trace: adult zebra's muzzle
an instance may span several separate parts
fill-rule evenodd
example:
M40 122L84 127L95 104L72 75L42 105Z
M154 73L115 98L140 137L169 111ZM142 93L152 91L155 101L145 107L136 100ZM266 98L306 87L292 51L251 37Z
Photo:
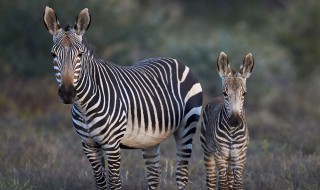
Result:
M58 94L60 98L64 104L72 104L74 101L76 95L76 91L75 87L71 85L69 86L61 85L61 86L58 91Z

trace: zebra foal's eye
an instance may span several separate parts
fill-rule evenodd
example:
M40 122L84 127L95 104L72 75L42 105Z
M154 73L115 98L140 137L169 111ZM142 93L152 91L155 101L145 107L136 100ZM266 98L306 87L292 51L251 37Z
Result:
M243 92L242 96L245 96L247 92Z

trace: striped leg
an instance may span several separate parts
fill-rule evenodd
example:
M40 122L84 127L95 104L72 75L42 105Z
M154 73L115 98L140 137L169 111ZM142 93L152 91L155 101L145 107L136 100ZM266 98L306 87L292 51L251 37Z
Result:
M243 189L242 175L245 162L245 160L241 159L239 160L234 160L232 164L232 169L234 173L234 184L233 189Z
M204 114L204 118L202 123L200 139L204 153L204 162L206 169L206 179L207 189L210 190L214 190L216 186L217 179L216 166L214 155L211 153L212 154L208 153L213 151L212 150L210 151L208 150L208 146L206 140L206 128L207 120ZM210 144L209 142L208 144Z
M217 179L217 175L216 172L214 156L210 155L209 153L205 152L204 160L207 173L206 176L206 181L208 190L214 190L216 186Z
M243 189L242 174L243 168L240 168L240 167L234 171L235 180L234 183L233 189Z
M82 144L85 154L87 157L93 169L95 180L96 185L97 189L107 189L106 177L105 174L104 161L103 152L101 148L96 146L92 146L88 145L83 142L82 143Z
M221 158L221 157L217 159L217 156L216 158L216 162L218 170L218 180L219 190L226 190L228 189L227 172L228 163L227 159Z
M234 174L231 164L230 164L228 168L227 178L228 180L228 185L229 189L233 189L234 179Z
M234 175L234 182L233 189L237 189L238 190L243 189L242 174L243 168L243 164L237 164L233 167Z
M208 154L209 153L205 153L204 160L204 164L206 168L207 172L206 178L207 186L208 190L214 190L216 187L217 179L217 175L215 166L216 164L213 156Z
M236 149L231 150L231 166L233 173L234 178L234 182L233 189L243 189L242 175L244 166L245 165L246 157L247 146L245 144L244 147L241 149L240 150Z
M186 184L187 186L188 180L188 163L191 156L192 150L192 145L193 137L196 131L197 124L196 120L185 127L181 126L179 128L174 134L175 139L176 143L177 158L176 179L178 187L179 190L185 189Z
M143 149L143 156L145 163L147 167L147 172L148 188L149 190L158 189L160 176L161 174L161 170L159 160L160 162L160 145L155 145L157 146L147 149Z
M117 190L121 189L120 170L120 159L121 161L120 146L118 142L116 145L104 145L103 148L106 153L107 157L108 173L108 181L109 189L116 190Z

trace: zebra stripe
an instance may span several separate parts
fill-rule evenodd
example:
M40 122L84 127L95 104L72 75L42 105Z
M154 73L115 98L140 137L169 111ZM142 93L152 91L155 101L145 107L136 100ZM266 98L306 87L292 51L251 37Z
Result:
M242 170L243 170L246 158L246 153L248 141L248 133L247 126L243 117L243 124L240 126L234 127L229 124L225 108L223 105L223 98L216 98L209 103L205 108L203 115L203 119L201 131L201 137L200 137L204 151L204 159L207 170L207 185L208 189L215 189L217 177L216 171L214 170L218 169L219 175L219 188L223 189L227 188L242 189ZM216 118L211 115L213 111L217 114Z
M215 98L208 103L205 108L203 114L203 118L200 138L204 152L204 161L207 172L206 177L206 181L208 189L215 189L218 177L218 181L219 189L243 189L242 178L242 173L246 159L246 153L249 140L247 125L245 119L245 114L243 109L244 97L246 93L246 79L249 77L253 67L253 59L251 54L248 54L244 59L240 72L231 71L228 62L227 56L222 52L219 57L217 63L218 71L222 80L222 87L224 96ZM218 171L218 176L216 171Z
M179 189L184 189L188 181L188 164L192 151L192 142L200 116L202 105L202 89L196 78L188 67L171 58L152 58L141 61L129 67L123 67L98 58L88 47L86 43L82 40L82 36L90 23L90 15L87 8L80 12L74 28L67 27L63 29L59 26L55 13L51 8L46 7L44 18L45 25L53 36L54 44L52 48L52 53L54 57L54 69L59 87L59 95L63 103L72 103L72 122L81 140L84 152L92 166L97 189L121 189L121 183L119 170L121 157L119 148L127 148L142 149L142 153L147 169L148 189L158 189L161 171L159 145L173 133L176 141L177 153L177 162L176 181ZM107 155L108 176L106 173L103 152Z

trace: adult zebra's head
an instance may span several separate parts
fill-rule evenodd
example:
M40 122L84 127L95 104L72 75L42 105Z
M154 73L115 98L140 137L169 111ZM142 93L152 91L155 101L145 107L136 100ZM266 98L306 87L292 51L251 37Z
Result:
M218 58L217 63L217 69L220 76L222 80L222 90L224 98L225 106L230 125L234 127L239 126L242 122L242 116L244 100L245 95L247 91L246 88L246 79L249 77L253 70L254 65L254 61L251 52L244 57L242 65L240 67L240 71L236 72L235 70L231 70L227 56L223 51Z
M83 56L86 52L85 51L84 44L82 41L82 37L88 28L90 24L90 14L87 8L82 10L79 14L76 20L75 26L72 28L68 26L62 29L55 13L53 9L46 7L44 14L44 23L49 32L49 33L53 35L53 46L51 52L54 60L53 60L56 79L60 87L59 88L58 93L63 103L68 104L72 104L76 96L76 86L82 69L81 65L83 60Z

